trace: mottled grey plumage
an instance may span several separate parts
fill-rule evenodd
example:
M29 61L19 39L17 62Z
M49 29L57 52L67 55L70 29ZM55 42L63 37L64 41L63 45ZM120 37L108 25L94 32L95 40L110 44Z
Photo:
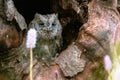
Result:
M54 14L42 15L37 13L36 12L35 17L31 22L29 25L29 28L35 28L38 34L37 40L36 47L33 51L33 54L37 54L38 59L49 62L53 60L54 60L55 55L60 51L60 50L62 39L61 32L62 34L62 28L58 18L58 15L53 13Z

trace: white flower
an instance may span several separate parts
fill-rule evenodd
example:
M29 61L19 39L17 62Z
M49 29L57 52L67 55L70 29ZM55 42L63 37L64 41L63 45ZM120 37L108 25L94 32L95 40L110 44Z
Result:
M35 48L37 37L37 31L33 28L29 29L29 30L27 34L27 38L26 45L27 48Z
M110 71L112 68L112 62L109 56L110 55L105 55L104 60L104 67L106 71Z

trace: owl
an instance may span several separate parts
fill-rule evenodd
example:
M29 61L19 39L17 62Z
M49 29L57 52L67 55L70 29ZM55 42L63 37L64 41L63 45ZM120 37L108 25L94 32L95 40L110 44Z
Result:
M44 15L36 13L33 20L30 22L29 27L30 28L34 28L36 30L38 35L37 36L37 41L36 46L33 50L33 54L35 54L39 61L40 60L47 62L50 62L54 60L56 55L60 52L62 44L62 27L58 18L58 14L53 13L51 14Z

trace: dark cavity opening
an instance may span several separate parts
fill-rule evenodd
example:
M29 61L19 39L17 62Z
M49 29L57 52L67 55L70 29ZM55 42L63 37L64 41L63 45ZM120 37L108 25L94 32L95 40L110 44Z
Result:
M63 29L62 35L63 37L63 45L62 50L66 49L68 45L69 45L77 39L78 34L80 26L82 26L82 23L80 23L80 19L79 17L73 9L70 9L66 10L62 9L61 5L59 4L59 0L13 0L16 7L19 13L22 14L25 19L28 25L31 20L32 22L32 18L33 19L36 12L42 14L47 14L54 13L54 12L59 14L59 19L62 25Z
M47 14L52 13L51 10L51 0L13 0L15 5L17 9L24 17L27 23L28 24L34 17L34 15L36 12L42 14Z

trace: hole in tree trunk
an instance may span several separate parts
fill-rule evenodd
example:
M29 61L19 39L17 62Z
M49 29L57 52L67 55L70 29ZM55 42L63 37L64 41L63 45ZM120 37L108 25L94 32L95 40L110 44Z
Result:
M42 14L46 14L51 13L51 6L50 2L51 4L50 0L13 0L16 7L19 12L23 15L26 20L27 24L28 23L34 18L34 14L37 12Z
M65 10L61 8L63 7L61 7L59 2L61 1L57 0L13 0L15 5L17 9L24 17L28 25L29 23L32 19L33 19L36 12L40 13L41 14L47 14L54 13L54 12L59 14L59 19L62 25L63 29L63 34L62 32L63 40L63 46L62 49L63 47L62 51L63 50L70 44L74 41L75 41L78 35L79 29L82 24L80 21L78 14L72 9L67 9Z

